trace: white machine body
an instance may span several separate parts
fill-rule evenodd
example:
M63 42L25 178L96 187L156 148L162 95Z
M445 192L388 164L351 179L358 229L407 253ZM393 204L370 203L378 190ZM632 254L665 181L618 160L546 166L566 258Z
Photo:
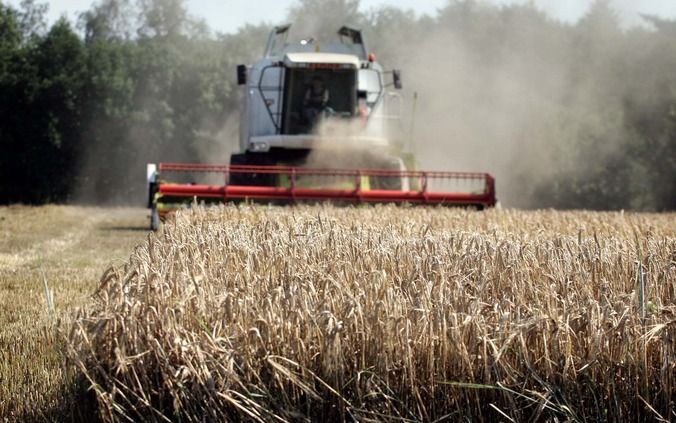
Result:
M265 153L276 149L299 150L342 148L346 146L369 149L389 146L386 131L388 122L399 117L387 111L401 105L401 98L397 93L387 91L383 68L367 50L360 31L343 26L338 33L341 42L324 44L308 39L294 44L286 41L290 25L275 28L270 34L264 56L250 66L239 65L238 70L238 80L243 90L240 126L240 153ZM316 78L323 89L328 91L328 100L321 112L322 117L315 120L307 118L307 97ZM399 72L393 70L395 87L400 88Z

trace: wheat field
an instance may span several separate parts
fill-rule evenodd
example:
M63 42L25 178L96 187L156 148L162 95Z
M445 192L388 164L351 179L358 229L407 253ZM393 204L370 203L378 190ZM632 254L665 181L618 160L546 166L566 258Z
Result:
M157 233L136 247L125 265L108 268L92 298L79 313L68 334L68 353L83 386L92 388L100 417L105 421L487 421L668 421L676 419L676 215L656 214L494 210L475 212L456 209L388 206L339 208L328 206L277 207L231 206L181 211Z
M91 296L103 271L110 265L123 266L134 246L143 241L147 236L146 211L141 209L75 207L53 205L36 207L18 205L0 208L0 422L18 422L91 421L91 408L81 401L75 385L77 374L66 359L66 335L76 309L91 302Z

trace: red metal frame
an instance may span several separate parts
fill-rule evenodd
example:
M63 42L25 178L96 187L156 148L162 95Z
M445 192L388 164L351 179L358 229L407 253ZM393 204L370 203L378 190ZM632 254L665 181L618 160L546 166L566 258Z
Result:
M219 199L223 201L234 200L285 200L290 201L313 200L331 200L361 202L403 202L431 204L462 205L484 207L492 207L496 205L495 183L494 178L488 173L407 171L375 169L356 170L340 169L319 169L278 166L254 166L201 164L159 163L158 172L221 173L224 177L224 185L175 184L159 182L157 189L159 193L165 196L175 197ZM290 183L290 187L249 186L227 185L227 176L232 173L286 175ZM408 191L373 189L362 189L361 185L362 177L395 177L418 181L419 190ZM296 178L301 176L340 177L346 180L353 178L354 186L350 189L296 187ZM482 193L451 192L437 192L428 190L429 183L436 180L473 181L482 183L484 188Z

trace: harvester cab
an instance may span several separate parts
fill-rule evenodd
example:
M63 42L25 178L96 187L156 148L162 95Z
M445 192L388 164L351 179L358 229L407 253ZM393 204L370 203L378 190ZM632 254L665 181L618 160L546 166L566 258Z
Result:
M251 66L239 65L238 70L238 82L243 88L240 130L240 153L233 155L230 163L234 165L277 165L304 166L312 151L340 151L346 162L361 167L403 169L403 164L397 156L385 153L393 148L387 137L387 124L401 117L389 113L388 103L400 103L400 98L385 90L388 84L401 89L400 72L389 72L394 77L391 84L386 83L385 73L373 54L369 54L361 31L346 26L339 29L337 42L326 43L310 38L291 43L287 41L291 25L274 28L270 35L264 56ZM313 165L327 166L316 155ZM246 183L247 176L243 175L236 182Z
M290 25L273 28L269 36L264 55L252 65L238 65L237 81L242 90L240 116L239 152L231 155L229 164L198 164L166 163L148 164L148 205L151 210L151 227L155 228L168 213L187 204L235 201L261 201L283 203L306 201L408 203L456 205L480 208L495 206L496 202L493 177L484 173L414 171L412 160L405 160L401 121L403 108L402 96L389 88L402 89L401 74L398 70L386 72L368 49L361 31L345 26L339 29L337 42L326 42L308 38L293 42L288 42ZM222 185L171 183L164 179L170 173L197 174L221 174Z

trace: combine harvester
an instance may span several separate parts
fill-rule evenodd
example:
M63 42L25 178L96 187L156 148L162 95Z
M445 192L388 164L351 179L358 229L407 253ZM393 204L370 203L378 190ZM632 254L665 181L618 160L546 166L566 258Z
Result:
M400 95L386 89L391 86L401 89L400 71L386 72L367 49L361 31L343 26L338 32L339 42L326 44L310 39L294 43L287 42L290 25L274 28L269 37L264 57L249 67L242 65L237 67L237 83L243 87L240 132L240 153L231 155L230 165L166 163L148 164L148 204L151 211L151 227L155 230L168 213L188 204L236 201L260 201L278 203L306 201L439 204L483 208L496 206L495 181L489 174L408 170L414 165L403 152L402 145L384 135L393 124L401 121L402 100ZM204 174L218 174L220 183L195 183ZM171 173L175 179L191 182L172 183L166 178ZM391 76L392 83L385 83L385 75Z

